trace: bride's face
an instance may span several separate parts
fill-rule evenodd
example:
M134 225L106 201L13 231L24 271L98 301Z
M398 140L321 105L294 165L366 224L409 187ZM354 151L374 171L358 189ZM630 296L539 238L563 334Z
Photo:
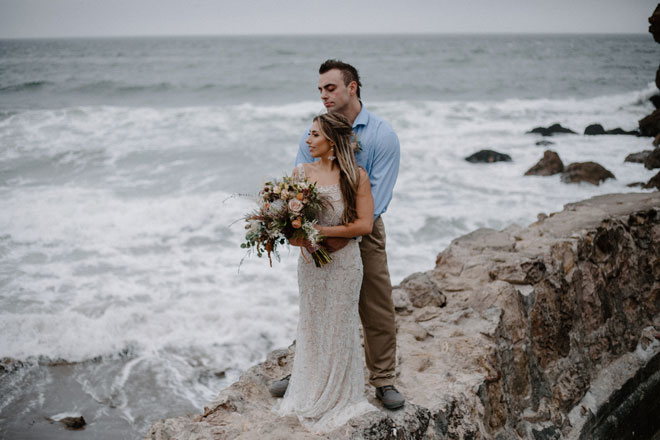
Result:
M321 133L319 129L318 121L314 121L310 130L310 133L306 141L309 147L310 151L310 155L314 158L322 158L331 155L331 147L329 142Z

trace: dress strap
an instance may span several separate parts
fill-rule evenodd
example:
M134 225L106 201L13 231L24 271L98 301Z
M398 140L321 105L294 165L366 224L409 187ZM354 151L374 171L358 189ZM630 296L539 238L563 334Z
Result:
M306 178L304 167L304 165L303 163L299 163L295 168L296 168L297 172L299 178L304 179Z

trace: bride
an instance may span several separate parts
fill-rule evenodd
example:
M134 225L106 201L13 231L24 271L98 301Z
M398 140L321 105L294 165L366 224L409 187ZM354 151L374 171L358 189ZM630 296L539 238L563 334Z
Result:
M318 269L301 255L298 264L298 281L300 297L299 320L296 339L296 350L290 382L282 401L275 411L280 415L296 415L302 424L312 431L319 433L329 432L343 425L351 418L378 409L367 402L364 394L363 353L360 342L358 306L363 270L358 240L351 240L348 245L332 254L332 262ZM374 208L369 179L365 170L358 167L355 160L352 128L347 119L339 114L324 114L314 118L307 142L311 156L319 160L308 164L299 164L292 174L315 183L328 202L320 215L318 228L324 237L359 237L372 232ZM293 245L305 247L300 241L292 241Z

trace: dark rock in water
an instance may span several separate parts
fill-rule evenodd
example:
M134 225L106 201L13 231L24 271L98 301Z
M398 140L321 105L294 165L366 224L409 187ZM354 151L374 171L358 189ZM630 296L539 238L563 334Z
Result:
M656 8L653 13L648 20L650 24L649 28L649 32L653 35L654 40L658 43L660 43L660 3Z
M644 160L644 164L645 168L650 169L660 168L660 149L655 149L650 152L650 153Z
M544 140L540 140L535 143L535 145L540 146L547 146L554 145L555 143L551 141Z
M562 133L573 134L577 134L577 133L556 123L547 128L541 127L537 127L526 133L533 133L540 134L543 136L551 136L554 134Z
M638 187L640 188L644 188L645 184L644 182L635 182L625 185L630 188Z
M654 150L645 150L640 152L629 154L624 160L624 162L639 163L644 163L644 162L647 157Z
M660 109L656 109L654 112L638 121L640 133L643 136L647 136L654 137L660 134Z
M560 173L564 170L564 166L562 161L557 153L550 150L546 150L542 159L525 173L525 175L531 175L548 176Z
M602 125L598 124L591 124L585 128L584 134L587 135L603 135L606 133Z
M576 132L568 128L564 127L559 124L554 124L549 127L546 130L550 132L551 134L556 133L558 133L577 134Z
M609 130L605 130L602 125L598 124L593 124L586 127L584 133L586 135L603 135L607 134L612 135L639 135L639 131L627 131L620 128L617 128Z
M464 159L467 161L473 163L489 163L503 161L510 161L512 160L510 156L506 154L501 153L491 150L480 150L480 151L469 156Z
M614 129L606 130L606 134L615 135L628 135L639 136L640 134L638 130L635 130L627 131L620 128L616 128Z
M615 176L608 170L603 167L599 164L594 162L585 162L581 163L573 163L567 166L561 177L562 182L567 183L572 183L587 182L597 186L601 182L610 178L615 179Z
M645 189L650 189L655 188L660 191L660 172L658 172L655 176L650 179L644 186Z
M67 417L60 420L59 421L63 424L64 424L67 429L76 430L81 429L87 424L82 416L78 417Z
M657 95L654 95L649 99L656 109L660 108L660 94L655 94ZM659 67L658 73L660 74L660 69Z
M656 73L656 77L655 81L656 87L660 89L660 65Z

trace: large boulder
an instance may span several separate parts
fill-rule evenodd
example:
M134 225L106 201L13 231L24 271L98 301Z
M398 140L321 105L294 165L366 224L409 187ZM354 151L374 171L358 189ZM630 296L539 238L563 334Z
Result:
M555 134L578 134L572 130L568 128L564 127L557 123L556 123L546 128L544 127L537 127L526 133L542 134L540 135L545 136L551 136Z
M538 162L525 173L526 176L529 175L548 176L560 173L564 171L564 166L559 156L556 152L550 150L546 150L542 159Z
M608 170L599 164L594 162L583 162L581 163L572 163L566 167L561 177L562 182L567 183L572 183L587 182L597 186L602 182L610 178L615 179L615 176Z
M510 161L512 160L510 156L506 154L501 153L491 150L481 150L465 158L466 161L473 163L489 163L503 161Z
M656 109L660 108L660 94L655 94L657 95L653 95L649 100L654 106ZM658 70L658 74L660 75L660 67Z
M640 133L643 136L647 136L654 137L660 134L660 109L656 109L654 112L638 121Z
M656 110L651 114L639 121L640 132L642 136L647 136L656 137L656 141L660 135L660 109L655 101ZM660 5L659 3L648 20L650 24L649 31L656 42L660 43ZM656 73L655 81L656 85L660 90L660 65Z
M425 273L414 273L406 278L401 282L400 287L406 291L410 302L414 307L421 308L431 305L432 306L442 307L446 305L446 298L435 282Z
M660 149L655 148L657 149L652 150L648 156L644 159L644 164L645 168L650 169L660 168Z
M602 135L606 134L606 133L603 126L599 124L591 124L585 128L584 134L587 135Z
M653 35L654 40L660 44L660 4L658 4L652 15L648 19L650 24L649 28L649 32Z
M643 151L629 154L624 160L624 162L637 163L644 163L645 160L653 150L645 150Z

